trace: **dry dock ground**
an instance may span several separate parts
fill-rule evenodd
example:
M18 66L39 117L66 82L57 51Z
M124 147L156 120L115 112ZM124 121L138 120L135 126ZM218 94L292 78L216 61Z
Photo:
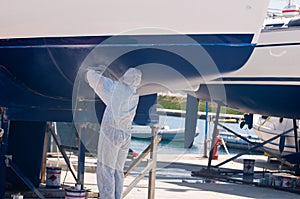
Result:
M246 184L221 181L200 177L191 176L191 171L198 171L204 168L208 164L208 159L200 156L202 155L191 155L183 154L179 155L161 154L163 155L158 155L156 184L155 185L155 198L163 199L190 198L192 199L197 198L238 199L250 198L265 199L286 199L290 198L293 199L300 198L299 194L289 192L282 190ZM278 164L269 164L266 156L258 155L246 155L248 156L243 156L236 160L223 165L222 168L236 169L243 171L243 159L255 159L255 172L266 171L270 171L278 169ZM97 190L95 169L96 167L95 159L91 159L87 158L86 163L85 184L85 188L91 191L90 197L96 196ZM147 198L148 188L148 175L137 184L137 186L124 198L129 199L138 199ZM140 167L133 171L125 180L125 189L140 172L142 170L146 163L142 162ZM65 185L74 185L74 181L70 172L67 172L63 170L61 177L61 183ZM221 155L218 160L213 160L211 165L215 165L230 157L226 155ZM56 165L58 161L54 158L48 158L48 165ZM76 165L76 157L73 157L72 162ZM63 160L60 160L61 166L64 167ZM127 162L127 166L131 163L129 162Z

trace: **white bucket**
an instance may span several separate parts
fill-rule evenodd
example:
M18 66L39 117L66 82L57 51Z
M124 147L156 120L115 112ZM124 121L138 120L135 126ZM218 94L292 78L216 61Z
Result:
M59 167L55 167L49 166L47 167L46 168L46 187L49 188L53 188L57 189L60 188L60 184L61 168Z
M15 199L23 199L23 195L18 194L14 194L10 196L12 197L10 198Z
M254 168L255 160L251 159L244 159L244 166L243 173L246 175L254 175Z
M68 189L67 189L66 188L65 199L84 199L86 196L85 190Z

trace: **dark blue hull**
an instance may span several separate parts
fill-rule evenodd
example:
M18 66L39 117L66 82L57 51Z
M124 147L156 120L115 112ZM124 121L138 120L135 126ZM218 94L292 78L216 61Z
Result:
M50 121L72 121L72 96L77 74L82 64L95 47L100 45L108 51L122 50L127 52L118 57L108 65L109 73L116 77L120 77L128 67L134 67L145 64L157 63L166 65L179 72L186 80L191 80L202 76L199 71L205 70L205 64L198 63L200 68L196 69L194 65L187 59L176 54L173 50L179 50L194 53L199 48L204 49L208 54L217 67L219 73L229 72L241 68L248 59L255 47L251 43L253 34L225 34L223 35L187 35L191 41L185 41L186 35L140 36L118 36L114 38L114 43L104 44L110 37L83 37L49 38L9 39L0 40L0 106L7 107L10 118L19 120ZM98 56L99 59L95 65L105 63L107 56L102 54ZM99 114L103 111L104 105L100 102L97 103ZM31 114L30 118L28 115L24 116L23 112ZM155 103L152 99L150 103Z
M239 84L223 85L201 85L200 89L197 91L197 95L200 99L209 100L219 101L221 99L227 106L241 111L242 112L255 113L263 115L267 115L290 118L300 118L300 86L294 85L250 85ZM210 95L213 90L221 90L224 89L224 94L223 91L218 94L214 94L214 98ZM225 100L221 98L223 98L225 92Z

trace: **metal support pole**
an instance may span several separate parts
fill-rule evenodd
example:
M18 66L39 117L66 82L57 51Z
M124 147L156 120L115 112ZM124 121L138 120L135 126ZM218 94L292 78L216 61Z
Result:
M6 157L5 157L7 149L7 145L9 128L9 122L6 117L4 108L1 108L1 128L2 128L4 132L3 132L1 145L0 152L0 198L5 198L5 191L6 173L6 166L5 161Z
M86 149L84 144L85 142L86 130L87 129L83 126L80 127L79 136L79 146L78 163L78 173L77 177L78 181L77 183L80 183L82 187L81 188L85 187L84 186L84 179L85 159L85 155Z
M272 151L265 148L263 148L263 151L267 153L272 157L274 157L281 162L281 163L286 165L292 168L295 166L289 162L284 159L286 158L283 158L280 156L272 152Z
M222 104L218 103L217 109L215 122L213 132L211 146L209 155L208 166L208 170L210 169L211 165L212 158L213 154L213 150L216 140L217 132L217 128L219 120L220 111L221 107L221 105Z
M47 123L47 127L51 134L63 157L68 167L72 174L72 175L76 182L78 181L72 166L66 153L64 149L61 144L60 140L58 139L56 134L53 130L53 129L49 127L50 125L51 124Z
M152 133L151 142L151 147L150 158L152 161L152 168L150 172L149 171L149 176L148 199L154 199L155 193L155 189L156 171L157 153L157 144L154 143L157 143L158 135L157 137L158 131L158 126L151 126Z
M48 129L46 129L44 141L43 154L42 166L41 173L41 182L44 183L46 182L46 171L47 159L48 143L49 134Z
M296 151L297 152L299 152L298 138L298 134L297 130L298 128L296 123L296 119L293 119L294 134L295 145Z
M208 132L208 124L209 120L208 111L209 105L207 100L206 103L206 112L205 125L205 129L204 144L204 152L203 157L207 158L207 148Z

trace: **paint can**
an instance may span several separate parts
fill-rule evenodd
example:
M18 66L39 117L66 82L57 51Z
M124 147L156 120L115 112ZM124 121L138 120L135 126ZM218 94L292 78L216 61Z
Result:
M281 186L282 178L281 176L274 176L274 186L279 187Z
M273 177L271 173L266 173L265 176L266 182L267 180L267 185L272 185L273 183Z
M59 167L48 166L47 168L46 166L46 187L49 188L56 189L60 188L60 180L61 172L61 168Z
M287 188L291 188L293 186L292 179L287 177L283 177L282 180L282 187Z
M75 190L81 190L82 186L80 183L76 183L75 186Z
M82 199L86 198L86 194L85 190L68 189L66 189L66 190L65 195L65 199Z
M243 173L245 175L254 175L254 170L255 160L251 159L244 159L243 164L244 162L244 166Z
M23 199L23 194L22 196L19 192L18 194L12 194L11 197L13 199Z

